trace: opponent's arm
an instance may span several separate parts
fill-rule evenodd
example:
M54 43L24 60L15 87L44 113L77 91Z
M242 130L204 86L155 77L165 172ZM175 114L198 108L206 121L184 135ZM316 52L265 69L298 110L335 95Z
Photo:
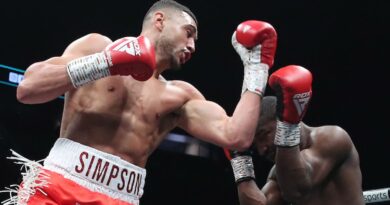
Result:
M277 183L275 179L275 166L271 170L267 182L264 187L260 190L255 181L254 165L253 164L251 154L251 149L243 152L232 151L224 148L224 152L227 158L230 160L234 175L235 181L237 185L238 194L240 205L285 205L287 204L283 199L281 195L280 190Z
M276 181L275 164L271 169L267 178L267 182L266 183L262 188L261 190L264 194L267 200L266 204L269 205L290 205L290 203L289 203L283 199L277 180Z
M291 65L279 69L272 74L269 81L270 87L274 90L277 97L277 125L274 143L277 147L275 160L276 174L280 189L284 199L291 202L299 201L310 190L311 184L311 180L310 175L311 171L311 167L301 155L299 146L301 137L300 128L300 122L305 113L312 94L311 86L312 82L312 75L308 70L300 66Z
M254 180L250 180L248 181L244 181L238 184L237 185L238 194L239 200L239 204L242 205L268 205L267 200L264 194L258 187L255 181Z
M255 182L255 177L254 166L252 161L251 150L249 150L242 152L235 151L224 149L224 153L230 162L233 170L234 177L237 187L240 205L266 205L266 200L265 196L261 190L260 190Z
M232 42L233 46L242 59L244 66L244 78L242 94L241 98L235 109L234 113L231 117L226 114L225 110L215 103L209 101L199 100L190 100L181 108L181 118L179 126L194 136L204 140L229 149L242 150L250 146L254 135L260 109L261 96L264 92L268 78L268 68L273 65L273 59L276 47L276 33L273 27L269 23L258 21L246 21L239 25L232 37ZM248 49L249 46L253 46Z
M240 205L289 205L289 203L284 200L281 195L279 187L276 181L272 179L268 179L266 183L261 190L259 188L254 180L252 180L244 181L238 184L237 185L238 194Z
M299 66L291 65L280 69L272 74L269 81L270 86L274 89L277 96L277 129L274 143L277 147L275 162L277 179L283 198L291 203L296 202L307 196L310 191L317 185L323 182L338 162L340 162L340 157L345 158L345 152L341 151L346 149L345 137L340 137L340 130L335 132L324 131L320 133L310 133L316 135L316 142L312 144L310 148L306 149L301 152L299 146L301 138L300 127L300 123L305 113L312 94L311 86L312 80L311 73L306 69Z
M68 46L61 57L54 57L42 62L38 62L31 65L26 71L24 80L19 85L17 91L17 97L19 101L30 104L47 102L65 93L73 88L77 88L94 81L112 75L131 75L138 80L145 80L152 76L153 71L155 68L155 61L154 48L146 37L141 36L137 38L131 37L122 38L112 43L110 39L98 34L90 34L75 41Z

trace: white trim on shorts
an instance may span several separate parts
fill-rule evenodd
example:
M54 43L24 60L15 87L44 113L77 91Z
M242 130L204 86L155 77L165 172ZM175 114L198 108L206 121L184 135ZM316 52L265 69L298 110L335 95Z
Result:
M121 158L95 149L65 138L58 138L44 162L44 168L51 171L58 173L84 187L92 191L101 193L113 198L118 199L137 205L139 204L139 200L142 195L145 182L146 170L121 159Z

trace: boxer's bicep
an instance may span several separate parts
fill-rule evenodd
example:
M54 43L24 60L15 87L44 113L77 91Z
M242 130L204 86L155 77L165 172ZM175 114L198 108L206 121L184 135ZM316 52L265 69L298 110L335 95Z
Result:
M225 146L229 144L229 142L226 137L226 130L228 129L226 126L226 121L229 119L224 109L217 104L213 102L204 100L197 100L190 100L183 105L180 111L180 119L179 126L195 137L208 142L222 146Z

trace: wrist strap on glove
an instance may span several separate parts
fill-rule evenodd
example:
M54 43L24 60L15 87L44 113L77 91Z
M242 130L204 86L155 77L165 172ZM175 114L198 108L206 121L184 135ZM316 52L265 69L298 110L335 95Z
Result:
M258 64L250 64L246 65L244 72L244 78L242 90L242 94L247 90L251 92L259 94L261 96L265 95L264 94L267 83L268 77L268 65L260 63Z
M72 61L68 63L67 67L67 71L71 81L74 87L78 88L93 81L97 80L104 77L110 76L110 72L108 68L109 66L106 57L105 53L101 52L103 53L98 53L79 58Z
M234 173L235 181L237 184L243 181L254 179L255 179L254 166L253 167L252 157L247 155L241 155L243 156L238 156L230 160L232 168Z
M277 125L275 137L274 142L274 144L278 146L291 147L295 146L300 144L300 125L298 124L291 124L277 120Z

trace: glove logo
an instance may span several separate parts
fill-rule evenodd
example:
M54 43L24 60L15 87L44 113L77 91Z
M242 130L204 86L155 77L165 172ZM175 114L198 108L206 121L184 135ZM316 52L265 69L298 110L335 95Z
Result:
M311 95L311 91L308 92L296 94L293 97L293 101L299 116L301 116L303 113L310 99Z
M125 52L131 55L136 56L140 56L141 54L140 48L137 40L135 39L137 38L128 38L128 39L117 45L113 50L121 52Z

